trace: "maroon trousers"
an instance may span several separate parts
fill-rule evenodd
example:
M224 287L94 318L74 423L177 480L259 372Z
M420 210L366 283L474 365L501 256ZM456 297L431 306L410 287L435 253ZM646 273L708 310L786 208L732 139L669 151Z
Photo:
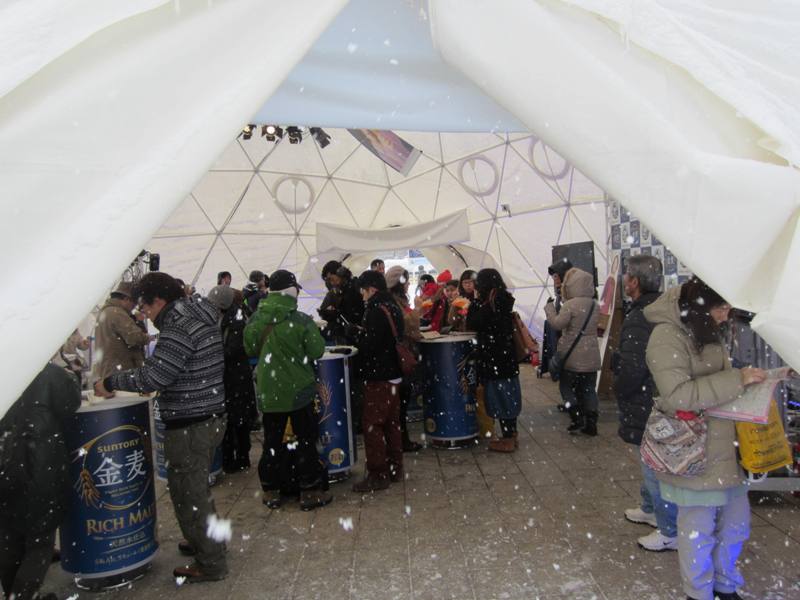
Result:
M379 477L387 477L392 473L402 472L402 442L400 420L400 386L386 381L368 381L365 385L364 404L362 421L366 455L366 463L368 474Z

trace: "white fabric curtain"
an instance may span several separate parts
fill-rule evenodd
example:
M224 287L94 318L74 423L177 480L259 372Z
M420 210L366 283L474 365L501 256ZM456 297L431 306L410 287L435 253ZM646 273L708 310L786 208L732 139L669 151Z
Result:
M736 306L760 313L754 326L791 365L800 368L800 346L795 342L800 323L800 279L792 271L800 262L797 221L800 210L800 174L792 168L778 164L779 159L758 146L765 133L676 65L625 41L601 19L580 9L553 2L520 0L486 3L479 0L434 0L431 4L431 23L435 42L447 61L461 70L594 181L644 220L680 259Z
M6 259L0 305L2 335L14 354L0 364L0 379L5 383L0 408L2 415L78 323L100 299L230 141L272 93L345 4L345 0L221 0L181 0L121 20L119 13L102 22L93 17L97 2L80 2L68 19L41 29L29 28L24 33L44 45L52 35L64 42L50 47L46 56L9 79L15 87L0 99L0 185L4 218L0 230L0 248ZM4 23L3 28L25 30L31 15L42 14L51 3L26 0L14 23ZM78 40L65 32L73 22L91 23ZM265 33L267 23L282 24Z
M440 218L408 226L379 229L362 229L326 223L317 223L316 243L317 251L321 253L336 251L355 253L378 252L395 249L422 248L452 244L452 243L470 241L470 231L467 210L462 210Z

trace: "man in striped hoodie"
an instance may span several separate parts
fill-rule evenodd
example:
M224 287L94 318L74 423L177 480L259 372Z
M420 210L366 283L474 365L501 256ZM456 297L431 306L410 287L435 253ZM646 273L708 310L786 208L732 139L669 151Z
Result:
M153 354L141 367L113 374L95 384L95 394L107 396L117 389L142 393L159 392L155 402L166 427L164 449L167 464L169 489L177 519L186 540L178 545L184 555L196 557L193 564L176 568L173 574L190 582L221 580L227 575L224 543L207 536L208 523L216 513L208 481L209 468L214 451L221 442L225 431L224 351L215 307L203 298L185 297L181 285L172 277L164 273L155 272L145 275L135 288L133 294L144 313L159 330L159 338Z

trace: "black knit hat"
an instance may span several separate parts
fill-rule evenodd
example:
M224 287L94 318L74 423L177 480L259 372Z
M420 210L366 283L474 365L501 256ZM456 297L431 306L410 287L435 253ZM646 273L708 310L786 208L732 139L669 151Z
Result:
M385 278L383 274L377 271L368 270L363 272L358 279L358 284L360 289L374 288L380 291L387 291L387 286Z
M553 275L558 274L561 280L563 280L567 272L568 271L573 268L571 261L565 257L553 263L553 264L548 267L548 274L552 276Z
M303 288L298 284L294 274L287 270L278 270L271 274L269 278L270 284L270 290L277 292L293 287L297 288L298 290Z

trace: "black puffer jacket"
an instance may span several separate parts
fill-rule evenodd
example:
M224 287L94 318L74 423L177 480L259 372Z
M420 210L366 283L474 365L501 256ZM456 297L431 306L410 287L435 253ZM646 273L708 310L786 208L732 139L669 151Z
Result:
M357 344L359 352L357 359L359 378L366 381L388 381L402 377L396 349L396 339L393 335L390 323L382 307L387 308L394 322L398 337L402 339L404 334L404 323L402 311L388 292L376 292L367 303L361 328L357 337Z
M625 442L639 445L653 405L653 380L646 363L645 355L650 335L654 326L644 318L643 309L660 297L660 293L645 293L633 302L622 324L619 347L614 356L614 387L619 409L620 426L618 431L619 435Z
M481 381L512 378L519 375L519 367L516 359L513 342L513 324L512 313L515 299L509 292L498 289L493 297L477 300L470 305L467 316L467 330L477 332L478 368L478 376Z
M0 431L12 431L8 440L24 446L14 450L14 456L21 458L3 475L12 478L3 482L2 489L11 488L0 497L0 517L6 526L21 532L33 533L54 531L64 518L70 490L69 471L69 451L65 442L65 429L71 416L80 406L80 392L76 380L62 368L49 363L37 376L0 421Z
M353 343L353 339L347 335L350 325L360 325L364 315L364 305L357 282L352 279L347 279L341 288L335 288L328 291L318 311L321 318L328 323L322 335L328 340L337 343Z
M243 342L244 330L247 322L242 306L232 305L223 315L220 325L222 331L225 361L224 379L226 412L228 416L228 422L238 426L242 426L249 421L251 415L256 406L252 367L245 351Z

